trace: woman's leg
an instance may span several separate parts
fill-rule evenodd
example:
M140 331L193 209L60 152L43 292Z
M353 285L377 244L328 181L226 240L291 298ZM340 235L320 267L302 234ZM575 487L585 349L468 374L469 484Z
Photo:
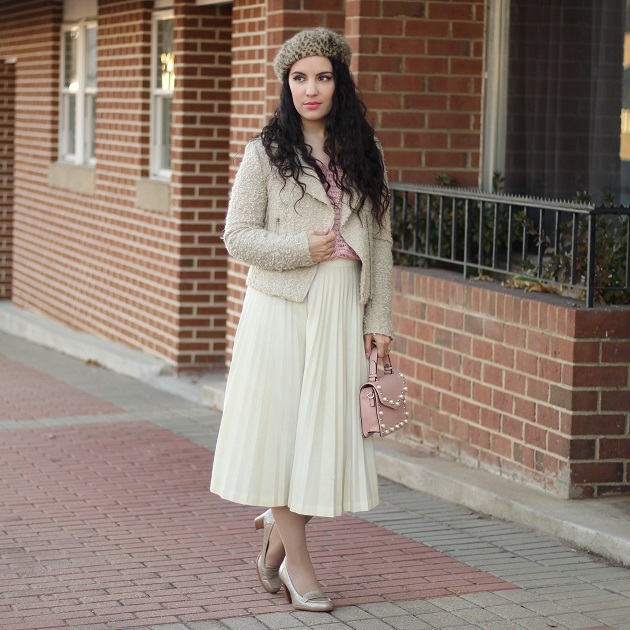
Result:
M279 568L285 556L285 550L277 525L272 530L269 539L269 544L266 555L265 562L265 566L269 568Z
M286 554L283 542L277 527L273 527L269 541L269 545L267 550L266 557L265 566L269 568L278 568L282 562ZM310 516L305 516L305 523L307 523L313 518Z
M290 511L288 507L273 507L272 511L277 528L286 553L286 567L294 587L299 593L303 594L320 589L307 547L305 529L306 524L310 518Z

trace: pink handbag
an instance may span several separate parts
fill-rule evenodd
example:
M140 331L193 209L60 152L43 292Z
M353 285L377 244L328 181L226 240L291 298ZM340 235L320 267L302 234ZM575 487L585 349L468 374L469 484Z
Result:
M369 361L369 380L360 387L360 412L363 437L367 437L372 434L378 434L382 437L389 435L407 424L409 414L406 407L406 398L407 387L402 373L394 373L389 355L385 356L383 360L384 373L379 377L377 349L373 346Z

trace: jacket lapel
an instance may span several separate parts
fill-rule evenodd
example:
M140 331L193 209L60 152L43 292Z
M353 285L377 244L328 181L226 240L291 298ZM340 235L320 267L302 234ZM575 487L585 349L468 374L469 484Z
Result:
M330 201L322 184L313 168L304 161L303 157L299 155L300 162L303 169L304 175L301 182L305 185L306 193L312 197L330 206L331 206Z
M322 184L314 170L307 165L305 165L304 177L303 177L302 182L305 186L306 194L330 206L331 206L330 201Z
M305 163L300 155L300 160L304 170L304 177L302 181L304 183L307 194L331 207L332 205L321 182L313 169L309 165ZM342 228L352 214L349 204L350 199L347 194L343 194L341 205L341 218L340 225Z

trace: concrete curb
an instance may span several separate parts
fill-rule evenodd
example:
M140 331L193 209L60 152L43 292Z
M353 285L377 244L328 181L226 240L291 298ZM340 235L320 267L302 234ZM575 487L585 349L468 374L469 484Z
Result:
M46 318L19 309L10 302L0 302L0 331L35 343L85 361L93 361L115 372L145 381L172 373L171 367L165 362L134 349L75 330Z

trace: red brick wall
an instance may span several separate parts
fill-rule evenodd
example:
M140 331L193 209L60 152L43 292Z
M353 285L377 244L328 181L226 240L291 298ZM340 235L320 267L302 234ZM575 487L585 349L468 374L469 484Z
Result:
M177 50L176 65L175 115L171 211L163 215L136 207L137 180L149 176L151 3L144 0L101 0L98 13L98 80L95 197L48 187L48 168L57 158L58 97L61 1L26 0L19 3L0 0L5 34L0 42L0 55L17 55L14 267L13 300L17 306L43 314L75 328L112 339L161 357L179 369L194 369L223 364L225 337L225 262L219 240L227 196L228 105L230 60L229 7L195 7L192 0L175 1Z
M369 109L373 112L377 133L385 148L388 171L391 181L432 184L437 174L446 173L455 179L458 186L478 186L480 160L485 0L416 1L412 0L347 0L346 33L355 53L353 65L359 85Z
M174 218L178 221L179 243L178 301L179 305L177 364L183 366L223 366L225 349L227 261L223 243L221 239L229 190L229 142L231 65L231 5L195 7L194 0L175 4L175 59L179 71L174 102L172 164L173 171L171 204Z
M412 424L398 439L425 446L474 467L486 469L566 498L600 495L612 492L630 492L628 461L630 454L630 308L588 310L570 306L559 299L536 299L522 293L501 291L490 285L463 283L450 274L395 269L395 352L400 370L408 376Z
M12 275L12 238L13 216L13 195L14 143L15 73L15 65L11 63L6 63L0 58L0 299L10 299L11 295Z

